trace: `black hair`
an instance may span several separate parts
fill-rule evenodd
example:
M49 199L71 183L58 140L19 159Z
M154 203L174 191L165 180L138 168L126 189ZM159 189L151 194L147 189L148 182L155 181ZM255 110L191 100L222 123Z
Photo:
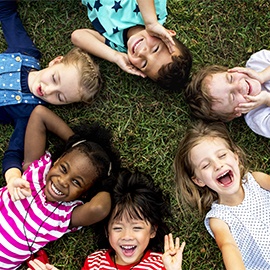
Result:
M87 201L97 193L101 190L111 192L115 184L116 178L118 174L120 166L120 155L118 151L113 147L112 142L112 133L107 129L96 122L92 123L93 124L83 123L78 126L73 127L74 134L68 140L65 146L59 146L54 153L53 160L55 160L60 157L70 152L75 150L80 152L86 155L89 159L96 169L96 177L94 180L94 184L83 197L84 200Z
M123 214L128 214L130 218L132 218L144 220L150 224L153 228L156 227L157 229L155 237L151 239L147 248L153 250L160 251L163 249L164 235L168 234L169 230L164 219L170 215L170 205L169 200L158 186L154 184L153 179L148 175L137 171L133 173L126 169L124 169L120 173L112 195L112 206L110 214L103 222L105 230L102 233L99 229L99 240L98 242L99 248L110 248L108 240L106 237L106 232L108 225L110 219L121 219ZM99 226L100 229L103 226Z

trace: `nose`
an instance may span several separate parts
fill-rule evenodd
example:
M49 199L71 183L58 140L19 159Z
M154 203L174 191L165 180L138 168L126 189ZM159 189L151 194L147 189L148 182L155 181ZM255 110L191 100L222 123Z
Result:
M148 47L144 46L139 50L141 51L138 51L138 56L140 57L144 57L147 53L147 48Z
M55 92L55 89L53 87L49 86L45 88L44 91L45 96L47 97L51 95Z
M123 231L122 238L124 240L132 240L133 239L133 235L132 230L128 229L126 229Z
M236 81L235 80L234 87L235 91L240 94L242 95L245 91L244 90L244 84L245 86L244 82L246 81L240 80Z
M64 175L62 175L58 177L58 181L60 185L66 188L67 186L68 188L68 178Z
M223 166L220 160L216 159L214 162L214 167L216 171L220 170Z

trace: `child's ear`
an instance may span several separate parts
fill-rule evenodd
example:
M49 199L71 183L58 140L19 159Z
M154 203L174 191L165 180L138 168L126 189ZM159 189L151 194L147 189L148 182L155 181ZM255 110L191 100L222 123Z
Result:
M236 113L234 113L235 118L238 117L239 117L243 114L240 112Z
M154 225L156 226L152 226L151 231L150 238L154 238L156 235L157 230L158 226Z
M201 187L204 187L205 185L205 183L199 179L197 178L195 177L197 176L192 176L191 178L193 182L197 185Z
M50 61L49 63L49 67L54 65L55 64L60 63L62 61L63 57L64 56L57 56L57 57Z
M176 32L173 30L171 30L167 29L167 32L172 36L176 36Z

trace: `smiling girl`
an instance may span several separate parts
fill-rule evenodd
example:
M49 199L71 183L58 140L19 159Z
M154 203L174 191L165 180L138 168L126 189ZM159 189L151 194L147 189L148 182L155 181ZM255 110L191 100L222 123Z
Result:
M205 225L209 233L215 238L216 242L222 253L223 259L226 269L269 269L270 265L270 214L269 210L270 198L270 176L260 172L247 172L245 165L245 156L243 152L232 140L224 124L220 123L215 123L207 124L200 122L191 127L181 141L174 161L175 177L179 197L181 202L199 210L202 215L208 212L205 218Z
M179 238L177 237L174 245L172 234L167 235L168 229L163 219L169 214L169 203L165 198L160 189L153 182L152 178L142 173L138 172L132 173L127 170L123 170L120 174L112 196L112 209L111 213L104 221L104 227L99 225L97 229L98 244L101 249L89 255L86 260L82 270L146 270L144 269L152 270L181 270L182 266L182 255L185 243L180 246ZM54 266L47 264L40 263L37 259L29 263L37 270L58 270ZM165 235L164 254L152 250L161 250L164 236Z
M23 177L8 182L7 186L0 188L0 269L16 269L33 254L50 242L58 239L66 233L75 231L84 226L88 226L101 220L109 214L111 206L110 194L120 163L118 154L111 145L111 134L104 128L96 124L91 126L84 124L74 133L61 119L44 106L37 106L32 113L27 127L25 145L25 165L30 164L24 172ZM64 139L68 139L65 150L61 150L61 155L53 161L50 153L45 151L47 129Z

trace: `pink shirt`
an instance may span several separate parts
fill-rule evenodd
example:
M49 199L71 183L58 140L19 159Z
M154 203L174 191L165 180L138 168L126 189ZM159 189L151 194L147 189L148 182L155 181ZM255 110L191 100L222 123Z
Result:
M72 231L68 228L73 210L76 206L81 205L82 201L62 202L47 202L44 192L46 176L51 167L51 155L47 152L44 156L32 163L24 173L24 177L30 182L30 187L33 195L17 202L12 202L6 186L0 189L0 269L16 269L34 253L50 242L58 239L66 233L80 229L81 228L72 228Z

